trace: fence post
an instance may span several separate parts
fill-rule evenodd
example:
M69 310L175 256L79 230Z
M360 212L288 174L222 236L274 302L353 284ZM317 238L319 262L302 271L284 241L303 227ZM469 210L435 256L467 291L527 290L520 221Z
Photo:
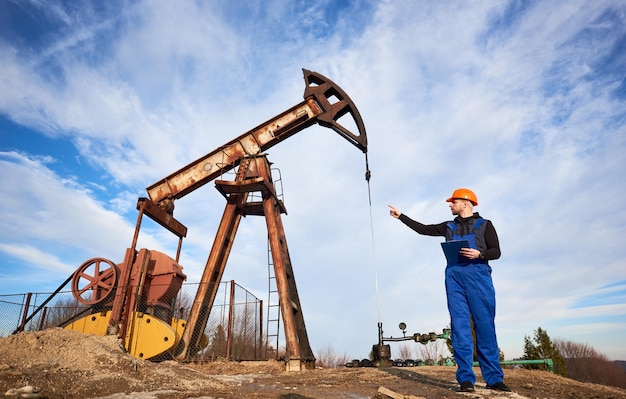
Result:
M30 304L32 293L28 292L27 295L26 303L24 308L22 320L18 329L18 332L23 332L26 323L28 311Z
M263 300L259 300L259 338L258 336L259 341L259 345L257 346L257 350L255 354L255 360L268 360L264 358L267 356L260 357L263 350L264 345L263 338Z
M231 361L232 338L233 318L234 308L235 288L235 284L234 280L230 280L230 288L229 311L227 332L227 341L226 356L227 360Z
M47 306L43 308L43 312L41 317L39 326L38 330L40 331L44 329L45 321L47 314L48 307Z

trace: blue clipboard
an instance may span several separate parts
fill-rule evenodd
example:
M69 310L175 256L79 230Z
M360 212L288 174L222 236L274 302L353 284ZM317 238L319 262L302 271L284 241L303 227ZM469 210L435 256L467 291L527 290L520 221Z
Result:
M469 263L470 259L460 255L460 248L469 248L470 246L468 240L450 240L452 241L442 242L441 245L447 261L447 265L464 264Z

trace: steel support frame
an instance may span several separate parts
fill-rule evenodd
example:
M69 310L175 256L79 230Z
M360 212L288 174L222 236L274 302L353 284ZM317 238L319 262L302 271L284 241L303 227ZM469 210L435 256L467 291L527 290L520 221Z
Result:
M314 368L315 359L309 343L292 267L281 217L284 207L277 197L271 175L270 165L264 153L242 159L234 182L230 181L216 181L216 186L227 199L226 207L194 301L180 345L176 352L176 359L187 360L199 349L200 338L206 326L238 227L242 216L247 215L261 215L265 216L282 316L285 331L287 371L298 371ZM249 192L261 190L262 204L247 202Z

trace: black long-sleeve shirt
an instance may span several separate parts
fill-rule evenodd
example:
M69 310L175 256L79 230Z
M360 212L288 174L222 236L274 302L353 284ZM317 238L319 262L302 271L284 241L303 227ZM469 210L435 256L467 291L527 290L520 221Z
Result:
M446 236L447 226L448 221L437 224L423 224L410 218L406 214L401 214L398 219L413 230L422 235L435 236ZM487 249L483 253L485 260L492 260L500 258L501 254L497 233L491 221L485 219L485 227L484 238ZM480 217L478 213L474 213L473 215L465 218L457 217L454 221L458 221L462 229L471 219Z

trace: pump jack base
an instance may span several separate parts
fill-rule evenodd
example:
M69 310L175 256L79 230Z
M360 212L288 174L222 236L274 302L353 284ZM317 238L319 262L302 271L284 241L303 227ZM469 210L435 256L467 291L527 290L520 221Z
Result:
M288 359L285 363L287 372L296 372L308 370L315 368L315 360L293 359Z

